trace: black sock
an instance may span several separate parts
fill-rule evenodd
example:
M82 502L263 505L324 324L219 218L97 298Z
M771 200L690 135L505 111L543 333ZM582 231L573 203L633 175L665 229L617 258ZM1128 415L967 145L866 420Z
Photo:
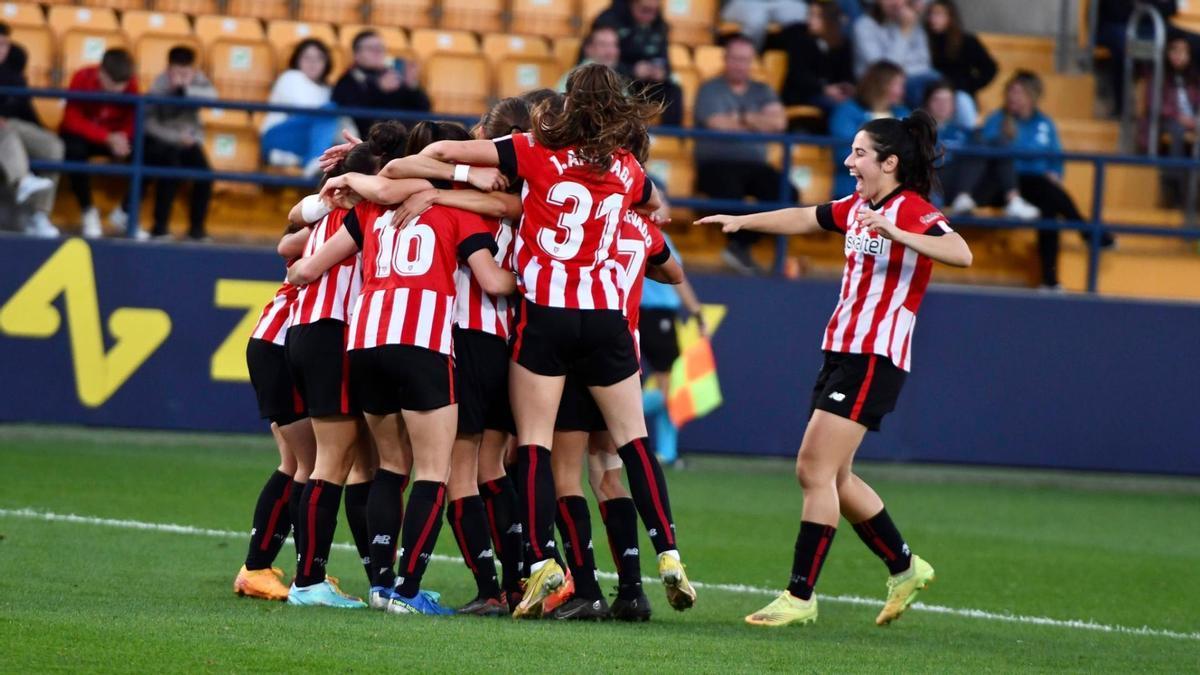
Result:
M629 599L637 597L641 589L640 553L639 549L636 506L631 498L615 498L600 503L600 510L606 529L614 563L618 574L618 597Z
M835 527L802 520L798 537L795 546L792 572L787 590L793 595L805 600L810 599L821 569L836 531Z
M266 569L271 566L283 545L291 528L291 515L288 506L293 485L291 477L276 470L268 479L261 490L255 508L249 546L245 564L247 570L257 570Z
M369 583L372 578L370 552L369 545L371 540L369 532L367 511L369 494L371 489L372 481L346 485L344 491L344 502L346 519L351 531L354 542Z
M372 576L371 582L373 586L393 587L395 578L394 565L404 512L403 496L408 483L408 476L395 473L381 468L376 471L375 478L372 482L367 504L368 529L370 538L369 554Z
M476 495L456 500L450 502L447 512L447 519L451 526L464 561L474 577L477 587L477 598L499 598L500 592L494 561L494 552L488 530L487 518L484 504L480 496Z
M399 582L397 589L402 596L409 598L414 597L419 591L422 578L437 540L441 525L441 513L444 501L446 487L444 483L432 481L414 481L403 523L402 536L402 554L397 575Z
M591 526L590 515L586 499L581 496L568 496L558 500L557 524L563 539L564 556L574 579L576 596L589 600L597 600L603 597L597 578L591 534Z
M517 490L521 497L520 508L523 531L528 533L529 555L526 559L527 572L532 565L544 560L558 557L554 537L556 499L549 450L543 447L533 445L518 447Z
M911 551L891 519L885 508L871 518L852 526L861 539L887 566L891 575L898 574L908 569L911 561Z
M655 455L649 451L645 438L637 439L618 449L618 453L624 463L632 496L642 520L657 553L677 548L675 537L675 526L672 516L664 473Z
M292 481L288 507L292 529L292 534L297 563L300 559L302 550L302 539L299 525L300 521L300 507L306 483Z
M303 547L294 582L297 587L304 587L323 582L326 576L325 572L334 536L343 489L341 485L322 480L310 480L306 485L301 505L299 529L303 532Z
M494 550L501 563L503 577L502 586L507 591L518 591L522 575L523 541L518 513L517 493L511 480L507 475L480 485L480 491L486 512Z

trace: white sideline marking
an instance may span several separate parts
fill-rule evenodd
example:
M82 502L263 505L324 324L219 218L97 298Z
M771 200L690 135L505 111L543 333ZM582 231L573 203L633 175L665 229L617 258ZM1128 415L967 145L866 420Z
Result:
M1066 620L1035 616L1018 615L919 603L914 603L911 608L919 611L974 619L1102 632L1200 641L1200 632L1187 633L1145 626L1137 627L1103 624L1088 620L1070 619ZM248 533L165 523L156 523L133 520L104 518L39 511L31 508L15 509L0 509L0 516L128 529L228 539L245 539ZM777 595L779 591L750 585L694 582L694 587L740 594L771 596ZM821 601L876 607L883 605L879 600L857 596L839 596L821 595ZM460 558L435 554L431 559L443 562L461 562ZM334 543L333 548L357 553L355 546L345 543ZM601 571L598 576L607 579L617 579L617 574ZM658 578L644 577L645 582L658 583Z

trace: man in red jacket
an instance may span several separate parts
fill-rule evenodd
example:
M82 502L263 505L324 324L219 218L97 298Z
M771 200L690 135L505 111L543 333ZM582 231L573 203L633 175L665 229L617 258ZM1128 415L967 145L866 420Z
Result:
M133 105L92 101L68 100L59 132L65 147L65 160L70 161L85 161L92 156L108 156L120 161L126 161L130 154L135 115ZM80 91L137 94L138 90L132 57L125 49L109 49L103 55L99 65L81 68L72 76L69 90ZM68 174L71 188L82 210L82 234L86 237L98 237L102 235L100 216L92 201L89 175L82 173ZM125 209L118 205L109 216L110 224L119 229L123 229L128 217ZM145 238L145 231L139 231L140 238Z

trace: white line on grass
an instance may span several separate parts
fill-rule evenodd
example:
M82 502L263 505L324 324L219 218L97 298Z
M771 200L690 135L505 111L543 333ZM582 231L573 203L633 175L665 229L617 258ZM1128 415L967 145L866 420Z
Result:
M976 609L967 609L916 603L911 607L919 611L984 620L1102 632L1200 641L1200 632L1187 633L1163 629L1102 624L1087 620L1067 619L999 613ZM62 514L24 508L20 509L0 509L0 516L157 532L228 539L245 539L248 535L243 532L202 528L184 525ZM694 587L740 594L772 596L778 594L778 590L739 584L693 582ZM826 602L879 607L882 603L875 599L858 596L837 596L821 595L821 601ZM431 559L443 562L460 562L460 558L435 554ZM358 553L353 545L335 542L333 548ZM599 576L606 579L616 579L617 575L610 572L599 572ZM644 577L645 582L658 582L656 578Z

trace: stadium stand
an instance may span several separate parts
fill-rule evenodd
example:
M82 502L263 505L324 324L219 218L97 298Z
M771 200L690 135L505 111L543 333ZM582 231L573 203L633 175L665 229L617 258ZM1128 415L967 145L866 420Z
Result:
M504 30L503 19L506 4L505 0L442 0L440 24L444 29L463 30L484 33L500 32Z
M287 0L226 0L225 13L231 16L244 17L250 17L264 20L291 19L291 2Z
M410 29L419 28L427 28L433 26L432 12L433 8L433 0L371 0L367 22L373 25L390 26L403 26Z
M429 59L434 53L468 55L475 55L479 53L479 42L475 35L467 31L458 31L420 29L412 31L410 35L410 43L412 51L423 61Z
M575 24L577 19L577 0L512 0L511 13L511 25L520 27L521 32L541 35L552 38L559 38L578 34Z
M120 27L130 41L136 44L143 35L152 34L158 36L193 36L191 23L185 14L174 12L162 12L142 10L131 10L123 13L120 22Z
M42 27L46 25L45 15L40 5L28 3L9 3L0 4L0 18L11 27Z
M112 9L100 7L77 7L60 5L49 7L47 18L47 24L59 40L68 31L80 29L88 31L116 31L120 28L116 14Z
M502 57L495 65L495 97L502 98L516 95L534 89L555 87L562 74L557 60L549 56L514 55Z
M254 19L212 15L202 15L195 18L195 32L207 49L215 42L219 40L235 40L251 42L265 41L265 33L261 22Z

